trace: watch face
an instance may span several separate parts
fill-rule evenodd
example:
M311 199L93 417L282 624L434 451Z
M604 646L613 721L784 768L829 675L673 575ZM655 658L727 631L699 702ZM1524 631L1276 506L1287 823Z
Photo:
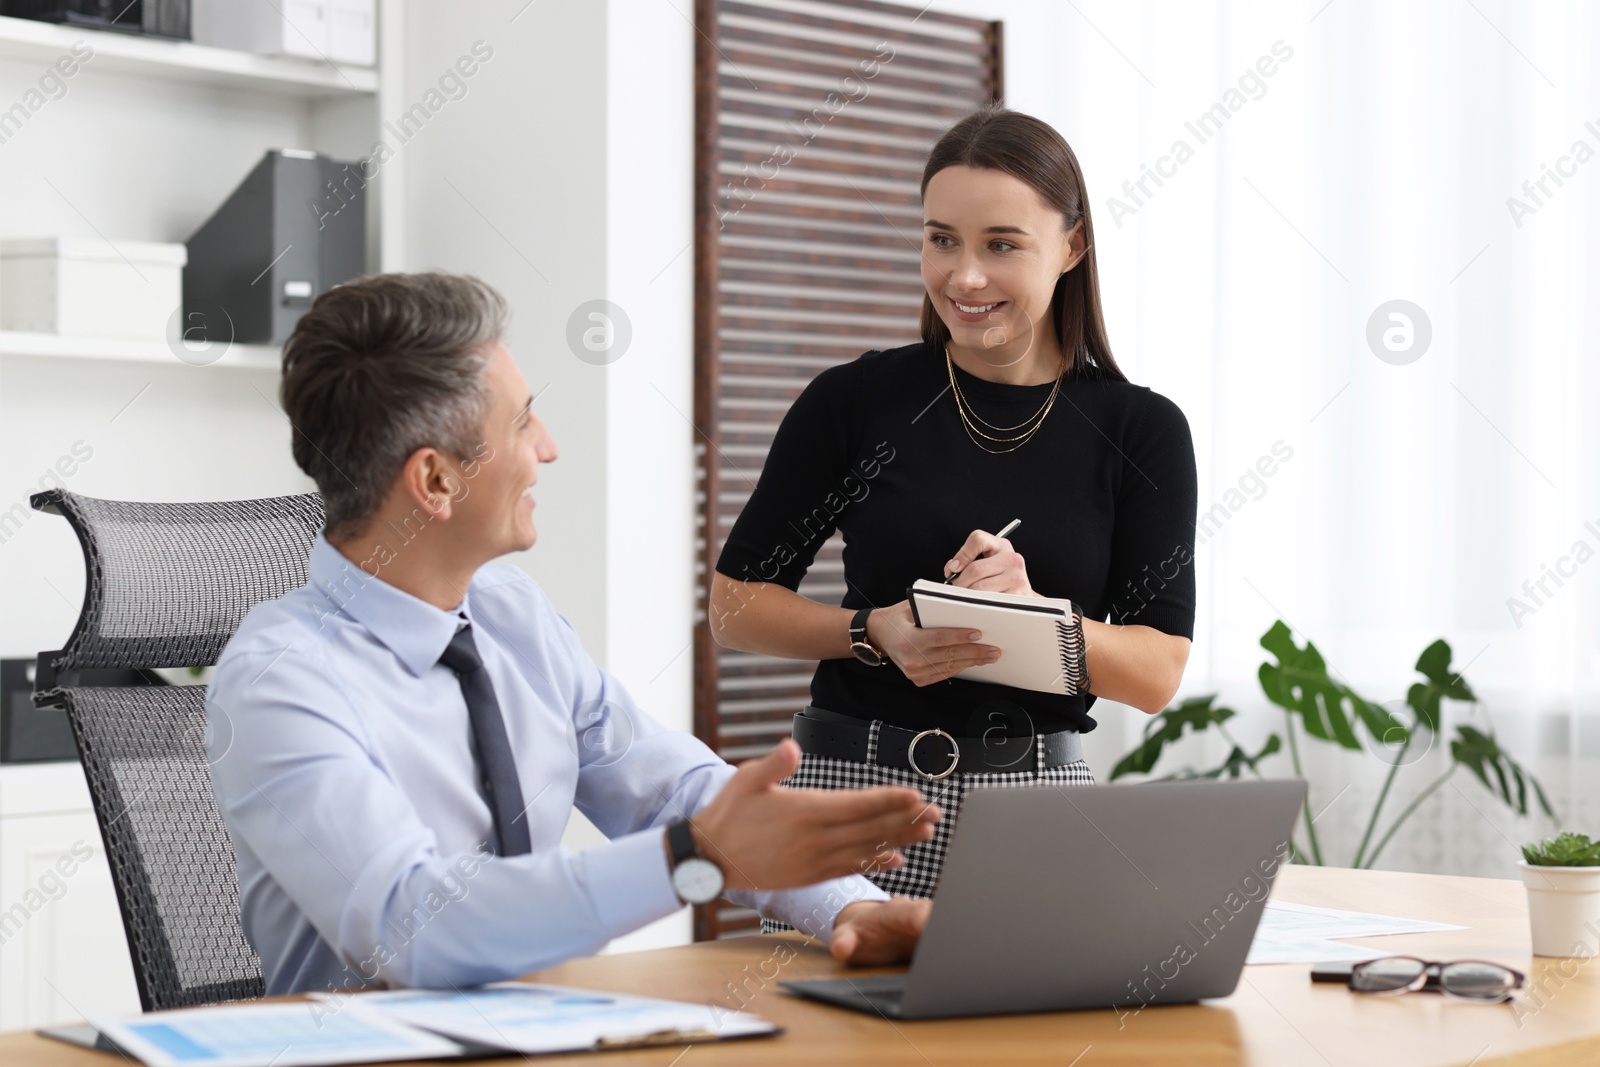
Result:
M680 899L692 904L705 904L715 899L723 892L724 878L720 869L708 860L698 857L691 857L684 860L673 869L672 876L673 887Z
M865 642L857 641L850 646L857 659L870 666L878 666L883 664L885 658L872 646Z

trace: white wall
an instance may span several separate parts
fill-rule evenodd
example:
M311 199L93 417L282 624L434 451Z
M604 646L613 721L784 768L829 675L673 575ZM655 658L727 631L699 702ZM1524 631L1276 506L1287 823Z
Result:
M574 623L597 659L605 656L606 423L604 370L579 361L566 347L567 316L580 302L604 294L606 233L604 76L606 61L604 4L532 4L512 23L519 5L474 0L447 5L414 0L406 6L406 46L400 107L416 102L480 40L493 52L468 82L468 93L439 110L388 164L404 174L404 270L439 269L477 274L502 292L514 311L507 342L537 397L536 408L559 445L563 457L541 473L535 517L540 536L536 548L518 561L538 579Z
M692 633L694 604L695 478L693 378L693 28L667 3L643 5L613 0L608 25L606 192L608 223L605 297L621 307L633 325L631 347L604 371L607 380L608 574L605 621L610 667L656 716L678 729L692 728Z
M607 27L605 188L607 199L606 286L603 296L621 308L631 325L631 343L614 362L598 370L606 379L607 580L605 606L607 664L645 709L670 728L692 731L694 591L695 473L693 415L693 120L694 30L668 2L642 5L625 0L609 0ZM687 942L692 936L690 912L685 911L614 943L613 951Z

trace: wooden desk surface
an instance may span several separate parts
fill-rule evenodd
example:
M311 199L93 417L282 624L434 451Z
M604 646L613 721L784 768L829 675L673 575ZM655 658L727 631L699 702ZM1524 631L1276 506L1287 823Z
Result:
M998 1064L1103 1067L1110 1064L1408 1067L1412 1065L1600 1065L1600 962L1531 957L1523 887L1517 881L1287 866L1275 883L1274 899L1462 924L1466 930L1363 939L1378 954L1410 953L1434 959L1483 958L1511 965L1530 976L1518 1007L1462 1004L1429 993L1387 998L1354 996L1341 986L1309 983L1309 965L1249 966L1233 996L1200 1004L1150 1008L1120 1019L1110 1010L899 1023L791 998L776 988L775 980L832 975L843 970L820 948L785 939L758 937L575 961L534 976L547 982L738 1006L731 989L744 985L749 1009L787 1029L778 1038L528 1060L551 1065L690 1067L706 1064L848 1065L943 1067ZM0 1034L0 1063L7 1067L120 1067L125 1062L109 1054L80 1050L27 1033Z

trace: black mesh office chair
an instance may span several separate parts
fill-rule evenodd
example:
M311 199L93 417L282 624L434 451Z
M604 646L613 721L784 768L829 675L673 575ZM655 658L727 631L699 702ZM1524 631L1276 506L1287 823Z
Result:
M143 1009L151 1011L261 996L264 988L259 960L242 935L233 850L212 798L204 738L203 686L138 685L95 685L109 672L212 665L250 607L305 583L310 546L323 521L322 501L314 494L257 500L197 503L111 502L53 490L31 497L35 509L65 517L81 541L87 573L83 608L65 648L38 656L34 700L38 706L64 709L71 723L113 875Z

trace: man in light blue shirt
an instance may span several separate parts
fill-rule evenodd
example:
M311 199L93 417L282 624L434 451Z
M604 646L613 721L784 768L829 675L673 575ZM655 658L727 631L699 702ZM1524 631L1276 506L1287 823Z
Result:
M778 788L799 761L792 741L734 771L694 737L663 729L584 650L575 632L529 576L491 559L534 545L533 490L540 466L558 455L502 337L504 301L476 278L422 274L367 277L320 295L285 347L281 397L293 427L295 460L315 480L327 506L327 528L313 546L307 585L250 612L220 659L207 699L213 790L234 845L245 933L261 957L269 994L386 985L457 986L511 978L599 949L611 939L718 893L831 942L834 956L860 964L907 958L928 916L928 902L886 897L859 873L904 862L897 848L929 839L939 814L909 788L829 792ZM574 805L611 839L574 855L559 844Z

